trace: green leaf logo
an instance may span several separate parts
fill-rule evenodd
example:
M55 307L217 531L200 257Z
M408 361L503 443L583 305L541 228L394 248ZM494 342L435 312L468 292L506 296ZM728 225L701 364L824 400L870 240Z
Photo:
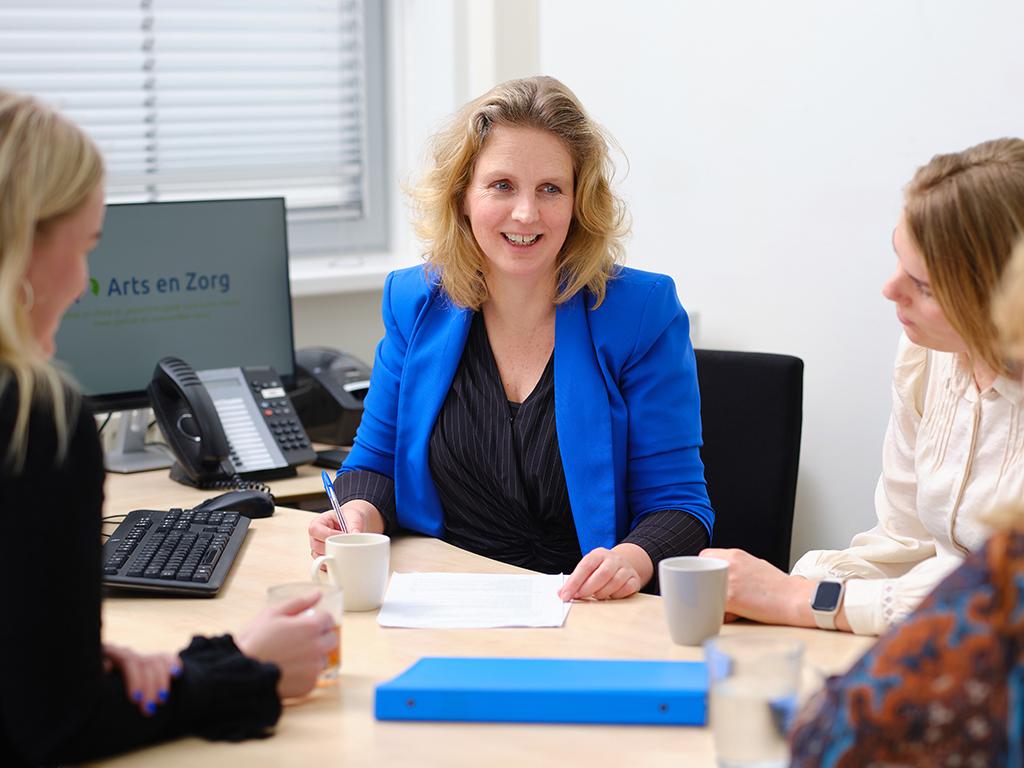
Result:
M90 286L89 290L94 296L98 296L100 287L97 279L89 277Z

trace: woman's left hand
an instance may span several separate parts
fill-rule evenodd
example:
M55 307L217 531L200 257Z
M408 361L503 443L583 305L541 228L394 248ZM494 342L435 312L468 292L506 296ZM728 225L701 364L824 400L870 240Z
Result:
M559 598L566 602L576 599L594 598L599 600L624 598L633 595L648 581L653 573L653 565L647 553L639 546L624 542L611 549L597 548L588 553L579 563L558 594Z

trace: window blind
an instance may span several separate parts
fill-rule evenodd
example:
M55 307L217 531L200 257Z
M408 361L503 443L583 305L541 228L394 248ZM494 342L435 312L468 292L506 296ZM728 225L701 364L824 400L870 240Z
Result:
M5 0L0 6L0 87L31 93L61 109L95 138L108 162L108 202L285 196L291 220L323 219L356 221L367 216L366 16L363 0Z

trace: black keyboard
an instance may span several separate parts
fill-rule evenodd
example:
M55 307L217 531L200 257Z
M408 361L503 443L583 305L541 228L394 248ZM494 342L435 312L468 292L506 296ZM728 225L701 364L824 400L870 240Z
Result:
M220 590L245 538L251 520L235 512L172 509L168 511L136 510L129 513L110 536L103 549L103 578L106 586L197 596L213 596Z

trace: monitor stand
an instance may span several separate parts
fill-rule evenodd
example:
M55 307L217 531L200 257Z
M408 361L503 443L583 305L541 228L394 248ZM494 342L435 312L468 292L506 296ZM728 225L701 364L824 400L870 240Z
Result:
M117 422L116 431L112 439L112 448L105 452L104 462L107 470L120 473L131 473L168 468L173 464L173 458L160 446L146 446L145 439L148 425L149 413L148 409L137 409L123 412Z

